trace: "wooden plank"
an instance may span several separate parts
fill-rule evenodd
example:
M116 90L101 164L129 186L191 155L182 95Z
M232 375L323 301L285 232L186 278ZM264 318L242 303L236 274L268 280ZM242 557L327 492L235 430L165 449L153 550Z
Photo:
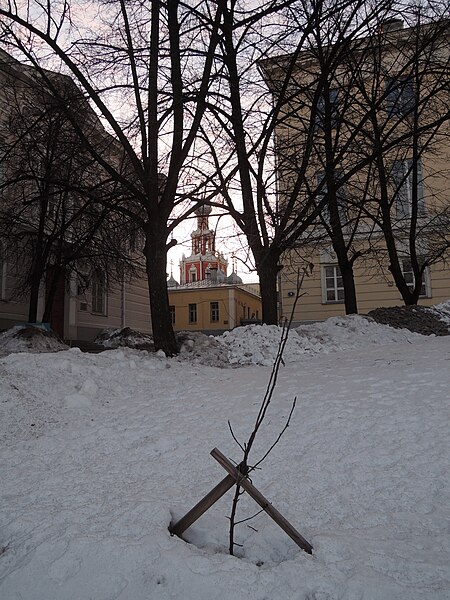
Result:
M172 534L179 536L189 527L205 512L230 489L237 483L235 477L229 474L203 498L183 517L176 523L168 528ZM238 475L242 478L242 474Z
M214 459L218 461L221 465L234 479L261 507L287 534L295 543L307 553L312 554L313 547L270 503L242 474L216 447L210 452Z

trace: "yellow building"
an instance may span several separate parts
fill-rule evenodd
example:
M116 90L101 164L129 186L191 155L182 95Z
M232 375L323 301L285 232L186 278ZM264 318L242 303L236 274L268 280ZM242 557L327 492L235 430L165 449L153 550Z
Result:
M257 322L261 316L261 299L254 291L250 291L239 284L221 283L205 280L193 283L177 286L169 287L169 300L173 326L175 331L201 331L207 333L219 333L250 322Z
M427 307L450 298L450 191L449 187L450 133L448 117L449 81L449 20L405 29L400 19L384 22L369 37L354 38L352 45L342 44L343 50L327 72L320 61L336 49L325 45L317 52L313 42L310 50L300 53L290 74L289 97L282 110L276 135L279 206L292 201L290 214L298 214L308 201L308 215L316 208L320 211L312 226L297 239L295 247L285 253L279 282L281 314L289 318L296 298L299 278L305 272L300 299L295 309L294 322L321 320L346 313L343 277L337 255L339 238L351 268L355 286L358 312L364 314L377 307L401 305L405 301L393 277L396 257L406 286L412 292L416 282L412 266L413 255L417 255L423 273L418 302ZM271 91L277 99L292 62L289 55L263 61L261 67ZM334 213L330 207L328 181L334 182ZM325 179L325 171L332 172L331 179ZM390 228L390 241L386 232L387 223Z
M280 313L286 317L290 316L297 291L298 270L306 269L307 275L303 280L300 298L295 311L294 322L317 321L332 317L345 315L343 296L344 291L335 254L329 244L324 244L322 250L311 248L309 252L303 248L301 252L301 257L294 261L286 262L280 276ZM377 307L401 306L404 302L387 268L382 268L376 257L368 257L356 263L354 271L358 309L359 314L366 314ZM419 304L423 306L432 306L448 300L450 296L450 275L448 264L439 262L426 269L423 284L423 292L419 299Z
M93 340L99 332L106 328L116 328L128 326L149 334L151 329L148 286L145 270L142 266L141 275L107 287L105 273L94 273L87 289L80 290L76 273L66 271L59 284L50 318L50 327L62 338L69 340ZM33 68L21 63L0 48L0 211L3 215L3 207L4 192L2 186L9 167L8 151L10 146L8 140L9 133L8 124L17 102L20 106L30 97L37 107L39 98L35 98L37 82ZM29 292L18 285L29 256L18 256L17 248L12 248L0 238L0 330L6 329L18 324L27 322L29 307ZM114 139L104 130L94 112L87 106L86 110L96 127L94 134L105 137L114 149ZM40 284L37 311L39 319L44 311L47 292L47 282L44 277ZM7 202L13 201L20 205L21 197L13 186L8 193ZM69 81L67 77L54 74L55 78L61 79L65 82ZM31 229L27 232L32 235L35 229ZM34 223L31 217L28 222Z
M212 208L204 206L196 211L197 227L191 234L192 245L191 254L187 257L183 254L179 264L181 285L175 280L172 273L167 283L172 322L175 331L201 331L207 333L219 333L247 323L258 322L262 311L258 285L244 284L237 274L235 263L231 274L227 276L228 263L221 252L216 250L214 230L209 228L209 217Z

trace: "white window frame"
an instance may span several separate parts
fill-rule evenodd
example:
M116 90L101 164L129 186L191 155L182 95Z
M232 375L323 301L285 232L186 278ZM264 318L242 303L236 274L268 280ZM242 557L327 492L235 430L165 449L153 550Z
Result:
M96 315L107 316L107 292L105 276L101 273L97 271L93 273L91 283L91 313ZM96 298L100 291L100 299Z
M392 172L392 180L394 188L395 198L395 211L397 219L410 218L411 214L413 193L413 162L410 158L409 160L402 160L394 161ZM417 187L418 217L425 215L424 182L422 166L420 158L417 163Z
M348 202L346 192L346 185L342 185L337 188L336 192L338 199L338 208L339 220L342 226L348 223ZM322 220L328 225L330 225L330 216L329 205L327 201L321 212ZM317 203L319 204L324 198L327 193L327 185L325 181L321 190L317 195ZM325 178L325 171L319 171L315 173L316 184L318 188ZM337 169L335 175L336 173L338 179L343 176L343 169Z
M322 299L322 304L341 304L345 302L344 293L344 288L338 264L325 264L321 266ZM335 294L333 299L329 299L328 296L331 291ZM329 279L333 279L333 286L329 285ZM334 269L331 277L329 274L329 269ZM337 285L341 279L341 285Z
M401 265L402 273L406 283L412 292L414 289L415 283L415 279L414 274L412 270L411 261L409 257L405 257L401 259ZM418 298L432 298L431 289L431 280L429 267L425 267L422 277L422 287Z
M189 282L192 283L196 282L197 280L197 275L198 275L196 267L193 265L192 265L189 270Z
M213 323L218 323L220 319L219 305L219 301L212 301L214 302L210 302L210 322Z
M197 323L197 304L195 303L189 303L188 308L188 320L189 324L193 324Z
M169 308L171 321L172 325L174 325L176 321L176 309L175 305L170 305Z

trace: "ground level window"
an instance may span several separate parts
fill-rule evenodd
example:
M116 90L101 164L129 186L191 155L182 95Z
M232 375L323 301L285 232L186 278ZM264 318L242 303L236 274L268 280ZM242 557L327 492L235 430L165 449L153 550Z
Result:
M92 312L96 314L106 315L106 291L105 278L103 273L97 271L93 273L91 285L92 289Z
M174 305L170 305L169 307L170 313L171 323L174 324L175 324L175 315L176 315L175 311L175 307Z
M219 320L219 302L211 302L210 305L210 321L213 322L218 322Z
M411 292L414 290L415 284L415 279L410 259L402 259L402 270L405 281ZM422 283L419 296L422 297L430 297L431 295L430 291L429 276L429 272L426 267L422 276Z
M189 316L188 314L189 319L189 323L196 323L197 321L197 304L189 304Z
M338 265L330 265L328 266L324 266L322 271L323 283L323 299L324 303L340 302L344 302L344 290L342 277Z

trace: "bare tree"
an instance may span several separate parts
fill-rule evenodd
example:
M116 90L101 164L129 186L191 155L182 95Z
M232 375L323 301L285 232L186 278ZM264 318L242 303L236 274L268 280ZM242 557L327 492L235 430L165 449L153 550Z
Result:
M296 246L314 224L325 222L345 278L347 294L347 312L357 312L352 267L360 253L346 242L344 228L349 226L349 220L342 221L342 190L349 180L341 165L353 149L355 131L348 140L335 128L332 82L351 44L377 24L392 4L381 2L368 11L365 0L333 2L299 0L290 3L277 13L279 21L276 27L269 27L261 14L244 15L235 2L223 3L224 16L220 48L222 87L217 93L218 99L212 111L222 128L222 154L216 153L214 159L218 174L216 184L224 200L223 204L234 218L244 234L252 252L260 280L263 309L263 320L267 323L277 323L277 277L280 267L280 258L285 251ZM314 176L320 169L324 175L318 180ZM357 218L353 215L352 228L356 228ZM211 145L217 149L218 144L215 138ZM348 104L351 93L348 87Z
M133 230L130 220L106 207L112 202L116 206L121 200L121 190L102 176L103 174L86 151L67 116L69 110L80 123L85 118L84 103L80 103L80 94L73 95L73 87L67 78L61 78L54 84L58 86L58 98L51 97L45 88L11 59L0 66L8 91L9 113L3 124L3 143L0 149L3 168L0 203L0 231L10 256L15 253L15 263L20 263L16 279L16 293L29 296L29 322L36 322L39 296L42 284L46 282L46 297L42 321L49 322L57 289L65 285L67 276L82 267L84 274L99 270L109 282L122 278L126 270L130 275L134 269L129 251Z
M289 413L283 426L269 447L263 452L261 456L250 464L249 459L258 434L263 426L274 398L280 368L284 364L283 357L297 303L302 295L301 289L304 279L308 274L307 268L297 272L297 287L295 297L289 320L284 320L277 352L264 395L260 404L253 428L245 442L239 441L234 433L231 422L227 421L232 436L242 452L242 460L239 464L239 470L243 478L248 477L249 474L260 466L276 447L289 427L296 405L297 398L294 397ZM229 553L233 556L236 543L235 538L235 531L238 524L249 521L252 517L237 520L237 510L240 497L243 492L238 480L235 491L230 515L229 540Z
M387 51L384 33L392 16L400 12L413 18L418 12L407 4L387 0L374 5L364 0L333 2L322 0L289 2L276 12L276 25L268 25L261 13L244 13L239 2L224 3L224 17L219 57L223 65L215 106L210 107L220 131L211 127L203 134L209 144L217 173L214 183L222 196L222 202L246 237L260 279L264 322L277 323L276 281L285 250L307 246L331 244L342 276L346 313L358 312L353 269L355 262L377 251L379 224L367 215L379 215L373 204L373 183L377 176L375 156L380 153L386 157L399 148L411 148L412 129L386 127L379 145L374 145L370 122L373 114L385 114L386 90L373 87L370 107L357 95L361 80L367 86L373 85L373 66L366 59L380 42L383 54ZM417 133L437 131L436 125L446 122L446 112L440 99L441 115L425 123L422 118ZM430 2L427 19L439 24L443 14L439 2ZM424 39L408 60L410 67L423 61ZM443 254L436 245L436 234L433 245L436 260ZM431 263L422 261L420 269Z
M189 185L193 175L192 167L195 150L194 144L205 108L214 64L222 7L213 1L192 5L175 0L146 3L133 0L129 2L97 2L89 6L95 27L89 27L77 4L69 1L54 2L46 4L31 1L19 6L11 2L0 9L3 40L19 49L36 68L42 80L55 95L51 79L42 67L43 50L50 54L52 68L59 64L62 70L72 76L82 92L114 136L120 151L111 157L101 151L74 119L72 124L91 155L114 182L121 185L141 209L133 214L145 237L144 247L154 341L156 346L171 355L177 352L170 316L166 282L167 251L176 241L170 239L171 233L181 220L193 212L200 202L191 202L185 207L186 194L179 194L181 184Z
M387 206L392 207L394 197L404 192L405 181L410 178L420 208L420 155L440 134L441 128L448 120L448 54L443 50L449 39L443 33L448 28L439 3L431 3L426 18L428 24L425 30L421 27L420 11L403 3L381 2L374 6L364 0L338 3L315 0L311 2L292 3L289 7L290 23L296 23L300 40L290 52L260 62L266 81L274 95L274 101L255 128L254 111L263 105L263 94L246 110L244 76L254 72L243 70L239 52L248 53L249 36L238 16L229 10L229 25L224 34L224 62L230 91L231 121L226 123L236 158L243 204L242 213L238 210L232 194L225 195L228 207L245 233L260 276L263 305L271 309L263 310L265 322L276 322L276 276L282 251L311 242L311 225L316 224L315 241L322 244L329 238L337 259L343 283L346 313L358 312L353 267L360 257L378 249L381 229L385 234L391 230L385 218L380 218L379 203L374 205L374 182L379 180L380 161L391 160L395 152L410 153L410 169L397 184L395 194L387 183ZM407 221L412 273L414 277L416 298L421 286L421 273L432 261L441 259L448 246L448 239L437 226L447 223L448 208L442 207L439 218L434 210L426 237L423 219L417 220L414 210ZM386 117L386 105L391 92L383 85L400 70L415 73L415 88L423 90L414 120L412 105L407 119ZM399 38L400 54L386 31L397 10L411 18L409 33ZM399 221L387 238L391 268L397 283L403 279L394 238L400 239ZM277 176L278 196L270 201L273 183L268 176L270 160ZM416 260L426 244L431 244L427 260ZM261 43L251 46L253 61L259 48L267 52L267 45ZM373 120L384 123L380 135L373 135ZM276 163L270 155L274 134ZM272 40L270 51L280 47L281 42ZM410 286L403 280L403 294L408 294ZM361 84L367 88L362 98L359 90ZM419 253L413 248L417 240L421 248ZM284 44L289 30L284 29ZM229 182L222 179L223 188ZM437 83L430 87L431 78Z
M373 185L367 190L365 212L384 239L386 253L374 246L383 263L387 254L389 270L406 305L416 304L425 287L424 275L428 267L446 257L449 249L450 207L444 182L448 176L448 151L445 139L449 131L449 68L450 54L448 50L450 22L437 13L438 3L431 3L427 6L413 6L401 14L408 27L402 28L402 21L398 19L378 29L371 42L347 68L356 73L355 90L370 117L361 140L360 152L371 156ZM373 74L369 85L365 74L368 70Z

